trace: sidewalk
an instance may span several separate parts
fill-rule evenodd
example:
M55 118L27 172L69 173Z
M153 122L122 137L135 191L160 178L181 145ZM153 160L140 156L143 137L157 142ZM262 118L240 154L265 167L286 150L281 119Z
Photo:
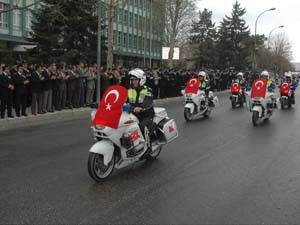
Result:
M24 117L9 119L10 118L1 119L0 122L0 131L26 127L42 125L43 124L48 124L52 122L64 121L68 121L82 119L86 119L90 117L90 114L92 110L91 108L87 107L88 108L71 109L59 111L55 111L54 113L40 114L36 116L29 114L28 113L28 117ZM183 98L182 96L178 97L170 98L155 100L154 102L155 104L160 105L170 102L175 102ZM228 93L228 91L224 91L220 92L216 92L215 94L216 96ZM28 108L27 112L30 112L30 108Z

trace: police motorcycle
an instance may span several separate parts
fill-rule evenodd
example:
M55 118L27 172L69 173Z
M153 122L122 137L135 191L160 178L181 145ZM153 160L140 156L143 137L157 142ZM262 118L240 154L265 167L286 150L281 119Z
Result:
M295 104L295 98L294 93L297 87L297 84L294 82L292 82L292 74L290 73L286 73L285 76L285 82L283 82L280 86L280 99L281 109L290 108L292 107L292 104Z
M246 92L246 95L248 100L248 104L247 104L249 109L252 114L252 122L254 126L256 126L260 124L264 121L269 120L272 115L273 115L274 111L277 107L277 100L274 93L274 88L271 84L269 80L269 74L267 71L263 71L260 78L254 81L252 87L251 92Z
M237 107L237 106L242 107L244 106L244 90L243 90L241 85L238 79L231 84L230 90L231 96L230 95L231 104L233 109ZM238 77L241 77L242 80L243 76L243 73L239 72L241 73L238 73Z
M204 85L202 89L198 88L202 85L201 82L205 82L206 74L206 73L202 71L198 74L199 78L193 78L189 80L186 86L185 90L182 90L182 94L184 95L184 117L187 122L204 117L208 117L212 111L212 110L218 103L218 98L214 95L212 91L208 91L210 87L208 85ZM208 98L207 96L205 92L208 92ZM202 76L202 80L200 80L201 78Z
M115 169L121 169L141 160L145 159L151 161L156 159L159 155L163 147L174 140L178 137L178 132L176 124L174 120L169 118L165 108L154 108L155 114L153 121L154 125L153 132L149 135L144 136L139 126L139 120L132 112L132 107L126 104L127 94L127 90L120 86L112 86L107 90L102 99L99 108L91 112L91 118L93 122L92 131L94 139L97 142L89 149L88 167L89 175L97 182L102 182L108 179ZM149 132L146 128L144 132ZM136 153L133 156L132 152ZM150 136L150 138L144 138Z

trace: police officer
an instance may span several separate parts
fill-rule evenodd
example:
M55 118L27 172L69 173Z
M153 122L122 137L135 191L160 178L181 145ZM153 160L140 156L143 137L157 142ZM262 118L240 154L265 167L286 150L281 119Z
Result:
M14 87L12 78L10 75L9 67L5 66L2 69L3 73L0 76L0 86L1 106L1 119L4 119L6 110L7 108L7 112L8 118L14 118L12 114L13 94Z
M240 71L237 75L237 80L236 78L235 82L241 85L242 93L242 97L244 102L246 102L246 98L245 93L246 82L244 78L244 74L241 72Z
M269 72L265 70L266 71L262 71L261 76L261 78L263 78L267 79L267 87L269 92L274 92L275 86L273 82L270 78L270 76Z
M199 88L201 90L205 92L206 97L208 100L208 105L210 106L214 106L213 97L209 97L209 93L211 88L209 83L209 79L208 81L206 73L207 72L201 71L198 73L198 77L200 81Z
M128 90L128 102L133 108L133 114L136 115L139 120L139 125L144 135L147 144L149 149L151 147L150 134L153 123L154 112L153 103L153 96L151 88L145 86L146 81L146 77L144 71L140 69L134 69L129 72L130 82L131 87Z

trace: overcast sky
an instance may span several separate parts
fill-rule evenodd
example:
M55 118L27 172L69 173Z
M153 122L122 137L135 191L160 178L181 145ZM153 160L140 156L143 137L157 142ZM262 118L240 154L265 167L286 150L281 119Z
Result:
M275 7L277 11L270 11L261 16L258 22L257 33L264 34L268 37L269 33L272 29L281 25L285 25L285 28L274 31L272 35L273 37L279 32L284 32L289 39L293 47L293 61L300 62L300 0L239 0L241 6L246 8L247 12L244 18L254 35L255 21L258 15L265 10ZM207 8L213 12L213 20L218 26L220 21L221 21L225 14L230 15L231 14L232 6L235 0L200 0L198 4L199 9Z

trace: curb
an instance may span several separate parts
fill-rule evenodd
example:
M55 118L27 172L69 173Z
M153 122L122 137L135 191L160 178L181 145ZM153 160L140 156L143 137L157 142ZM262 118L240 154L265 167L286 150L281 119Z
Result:
M12 129L29 127L47 124L54 122L63 121L69 121L89 118L90 114L92 110L91 108L79 108L81 109L76 109L60 111L57 111L53 113L50 113L42 115L35 116L31 115L27 117L25 117L10 119L7 118L3 120L0 120L0 131L3 131ZM182 96L178 97L170 98L155 100L154 99L154 104L162 104L170 102L175 102L182 99L184 97ZM224 91L220 92L216 92L215 95L217 96L229 93L229 91Z

